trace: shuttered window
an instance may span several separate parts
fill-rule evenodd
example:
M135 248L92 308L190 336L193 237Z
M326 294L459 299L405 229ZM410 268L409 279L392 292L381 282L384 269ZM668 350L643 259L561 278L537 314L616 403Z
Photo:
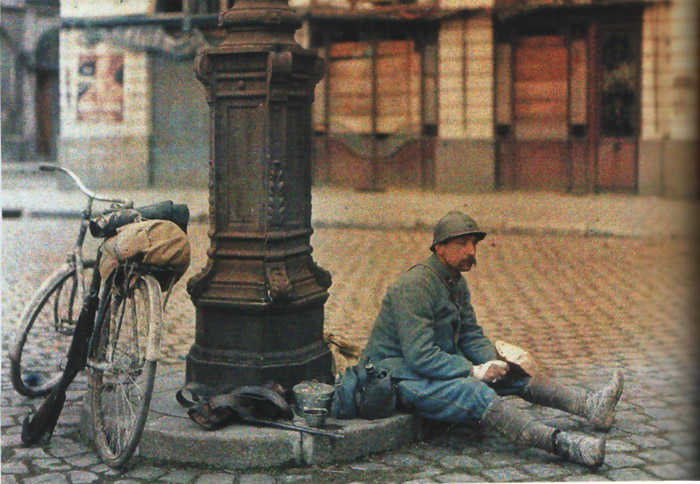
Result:
M542 35L522 38L518 44L515 56L515 98L516 138L521 139L564 139L568 137L567 128L567 49L562 35Z
M401 41L380 41L376 43L376 56L371 42L347 42L335 43L330 47L328 63L330 83L330 101L329 124L332 132L345 133L370 134L372 130L373 103L376 103L376 130L377 134L419 133L421 116L420 109L420 55L415 51L412 39Z

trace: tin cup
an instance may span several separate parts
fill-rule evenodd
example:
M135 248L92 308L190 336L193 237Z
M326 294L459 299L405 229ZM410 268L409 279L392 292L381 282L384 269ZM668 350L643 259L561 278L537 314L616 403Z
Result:
M310 382L303 382L298 384L293 387L294 401L295 399L294 409L296 414L303 417L305 416L305 409L323 409L330 410L331 403L335 390L334 386L322 383L312 381Z
M326 408L303 408L303 417L307 425L311 427L320 427L324 424L329 412Z

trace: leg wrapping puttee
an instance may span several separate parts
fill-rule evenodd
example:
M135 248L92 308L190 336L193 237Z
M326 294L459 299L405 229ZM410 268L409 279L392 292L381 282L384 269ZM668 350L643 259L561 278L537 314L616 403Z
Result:
M511 402L497 396L486 410L480 422L480 426L486 430L496 431L510 440L516 443L534 446L553 454L559 455L573 462L590 466L598 466L602 464L605 454L605 439L562 431L540 422L527 412L520 409Z
M617 371L609 383L602 389L596 392L591 392L578 388L559 384L555 380L543 377L533 377L519 395L528 402L565 411L572 414L586 418L595 429L606 431L611 428L614 418L614 410L623 390L624 379L622 373Z

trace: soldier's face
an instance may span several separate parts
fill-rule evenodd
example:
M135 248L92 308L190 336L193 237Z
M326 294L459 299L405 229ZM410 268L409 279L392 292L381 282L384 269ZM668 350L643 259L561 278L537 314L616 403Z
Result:
M465 272L470 270L476 263L476 256L478 240L475 235L465 235L451 239L444 243L435 245L435 251L438 258L447 268L455 272Z

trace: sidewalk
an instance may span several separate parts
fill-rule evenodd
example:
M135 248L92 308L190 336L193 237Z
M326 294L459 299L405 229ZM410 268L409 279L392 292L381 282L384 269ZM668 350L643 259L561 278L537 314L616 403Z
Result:
M529 233L555 233L646 238L672 237L676 238L695 237L699 234L697 220L700 204L694 200L610 194L580 195L540 192L441 193L413 190L394 190L378 193L359 192L349 189L314 187L312 191L312 226L317 227L343 227L389 229L419 228L429 230L442 215L452 209L459 209L474 217L485 231L504 233L522 232ZM84 205L84 198L76 191L62 191L49 181L40 179L19 183L14 180L10 183L3 182L2 198L2 209L5 216L78 216ZM206 188L195 189L179 188L155 188L142 190L117 190L116 194L135 200L137 206L168 199L189 204L192 220L208 220L208 192Z

